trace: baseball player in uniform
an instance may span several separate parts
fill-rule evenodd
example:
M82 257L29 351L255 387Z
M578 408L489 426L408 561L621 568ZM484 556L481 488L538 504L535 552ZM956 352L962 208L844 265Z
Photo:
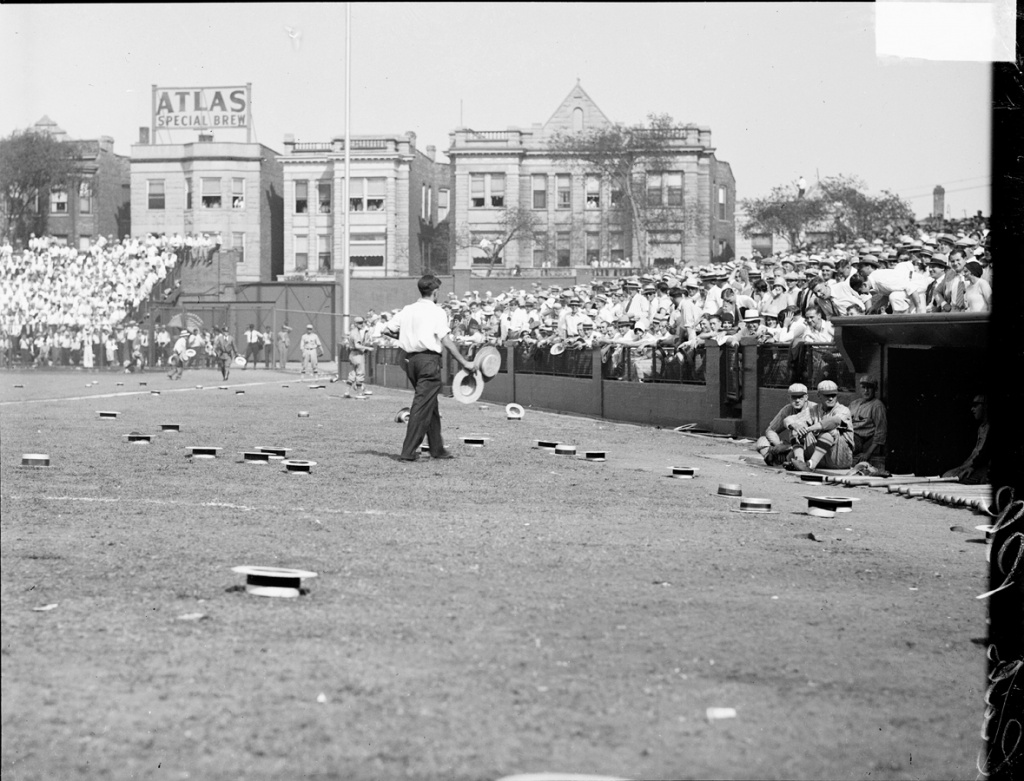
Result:
M792 430L795 437L814 447L809 460L806 463L798 452L791 461L792 468L801 471L814 471L819 465L831 469L849 469L853 464L853 448L854 440L852 419L850 411L846 406L838 402L838 387L834 381L826 380L819 383L817 387L819 402L816 420L808 424L801 423Z
M300 373L300 377L305 375L307 367L314 378L319 377L318 370L318 358L324 354L323 346L319 338L313 331L313 326L307 323L305 332L300 340L300 349L302 357L302 363Z
M818 405L808 400L808 389L803 383L795 383L789 386L790 403L781 408L769 424L763 436L758 439L755 447L769 466L785 466L796 456L803 458L806 454L807 442L797 437L796 432L805 428L817 420L818 412Z
M358 399L366 395L364 386L366 357L371 348L366 342L369 338L369 330L366 326L364 317L355 317L347 337L349 348L349 361L351 368L347 378L347 383ZM350 397L350 391L346 388L345 397Z

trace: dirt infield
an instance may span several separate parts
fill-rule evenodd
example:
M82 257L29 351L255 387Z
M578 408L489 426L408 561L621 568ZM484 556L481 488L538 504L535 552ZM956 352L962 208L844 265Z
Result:
M43 373L0 373L3 779L487 779L548 769L639 778L974 778L983 712L985 603L973 598L988 589L981 515L853 487L854 511L828 519L807 516L805 495L822 492L789 476L738 460L750 451L736 443L527 410L523 421L508 421L501 406L442 402L443 427L454 461L397 462L404 428L393 420L412 395L380 388L366 401L341 399L341 383L312 391L293 375L259 371L233 377L226 391L214 371L194 371L175 384L164 377ZM246 595L234 565L297 567L318 573L298 600ZM311 475L286 474L281 466L243 464L241 452L259 445L292 447L291 457L316 461ZM604 464L552 454L531 447L540 438L608 451ZM715 496L722 482L740 483L745 497L768 497L776 514L735 513L740 501ZM185 456L190 445L221 446L219 458L200 462ZM50 468L21 467L25 453L50 454ZM668 478L671 466L698 466L694 480ZM128 444L132 431L155 434L150 445ZM481 449L461 446L466 434L487 437ZM733 717L708 719L708 708L734 708ZM162 423L180 423L181 433L160 433Z

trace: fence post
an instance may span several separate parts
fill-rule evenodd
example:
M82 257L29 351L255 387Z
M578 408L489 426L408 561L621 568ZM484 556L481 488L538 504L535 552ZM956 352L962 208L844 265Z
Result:
M591 346L592 362L592 380L593 386L596 386L597 401L598 401L597 407L600 412L600 416L603 418L605 414L602 355L602 348L599 346Z
M504 344L506 373L509 381L509 402L513 403L517 403L516 392L515 351L518 344L518 340L506 340Z
M741 413L743 424L742 434L747 437L754 436L760 431L759 405L758 364L758 344L755 337L741 337L739 350L742 350L743 372L741 379L742 396Z

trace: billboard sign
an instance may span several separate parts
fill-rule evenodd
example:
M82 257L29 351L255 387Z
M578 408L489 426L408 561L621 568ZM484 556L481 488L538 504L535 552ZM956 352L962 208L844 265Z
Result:
M153 107L152 122L154 132L162 130L209 130L233 128L250 130L251 126L251 84L238 86L220 87L186 87L174 88L153 86L152 103Z

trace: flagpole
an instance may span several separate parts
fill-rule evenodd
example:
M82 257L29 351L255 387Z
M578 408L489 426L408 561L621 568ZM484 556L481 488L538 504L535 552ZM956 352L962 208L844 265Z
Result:
M346 58L345 74L346 78L345 97L344 142L344 179L342 191L343 195L341 207L344 216L343 227L342 255L344 288L343 293L342 334L347 337L349 332L350 304L350 206L349 202L350 184L350 137L351 89L351 22L350 3L346 1L346 42L345 46Z

